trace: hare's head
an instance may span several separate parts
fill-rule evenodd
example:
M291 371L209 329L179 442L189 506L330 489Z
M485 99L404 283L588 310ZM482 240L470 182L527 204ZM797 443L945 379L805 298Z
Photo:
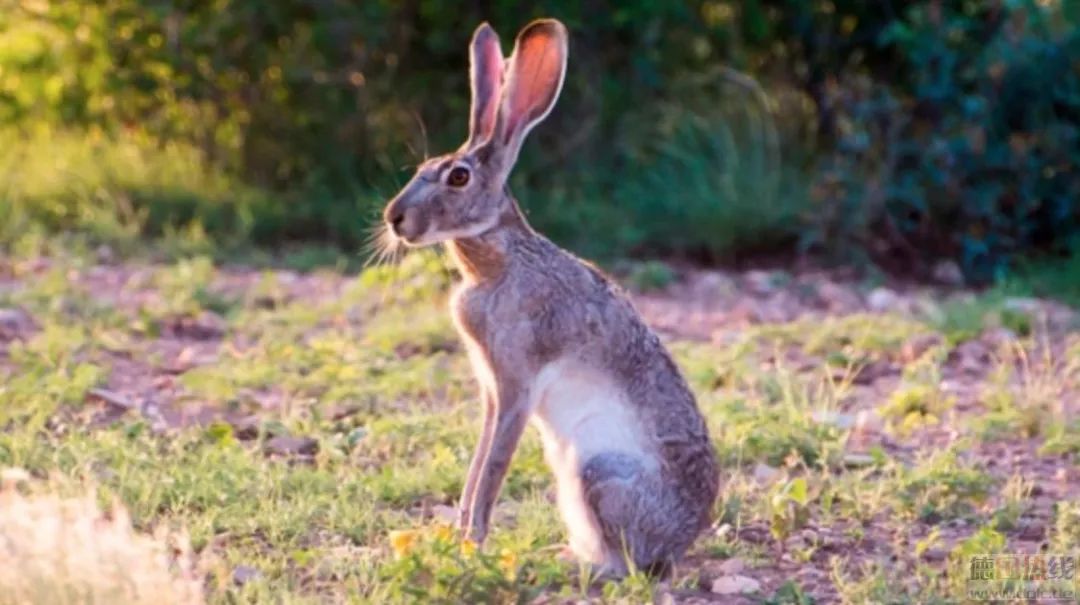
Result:
M511 209L512 202L504 192L505 183L527 133L550 112L561 90L567 61L567 35L565 27L555 19L533 21L519 33L511 56L504 62L497 34L488 24L481 24L473 35L470 52L472 101L469 138L458 151L424 161L410 181L385 208L384 219L388 228L409 246L421 246L447 240L478 236L498 225L503 214Z

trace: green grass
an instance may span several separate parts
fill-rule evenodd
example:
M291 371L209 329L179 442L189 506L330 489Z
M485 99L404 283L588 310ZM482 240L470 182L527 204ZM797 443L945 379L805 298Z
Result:
M219 259L268 261L298 269L340 265L357 268L353 252L362 248L383 204L410 175L408 167L378 183L357 181L332 188L316 179L281 192L255 187L208 163L203 151L190 145L155 140L136 132L110 137L97 133L45 129L28 134L8 130L0 133L0 248L28 251L51 245L57 233L66 235L65 248L109 246L113 254L128 256L144 251L149 237L152 251L169 259L191 254L210 254ZM658 126L668 142L643 157L624 159L630 166L584 167L551 180L542 170L543 159L525 158L511 183L536 226L559 242L594 257L611 260L646 251L728 257L739 252L789 245L796 235L798 213L805 210L804 179L762 141L762 133L748 132L728 115ZM270 260L261 246L273 246L279 250Z
M111 254L128 256L150 250L170 259L192 254L211 254L218 258L267 260L258 245L273 245L283 249L275 261L298 268L357 261L339 252L344 243L354 247L365 240L373 217L386 196L375 189L333 191L314 187L287 192L275 192L248 185L220 169L209 167L201 150L181 143L157 141L134 132L115 138L93 133L46 130L30 134L8 131L0 132L0 248L26 252L46 248L62 240L64 249L109 247ZM306 241L319 244L299 246L293 252L287 242Z
M21 287L0 289L0 308L24 310L35 323L0 355L0 468L19 467L48 484L97 486L102 501L119 500L129 511L138 532L181 527L189 534L209 603L420 602L526 602L540 595L618 603L650 602L663 588L640 576L621 583L590 583L587 572L552 556L566 537L551 498L552 481L535 434L529 431L511 467L486 550L474 553L449 533L439 511L454 505L479 428L474 382L444 307L451 277L436 253L410 254L402 264L350 274L327 268L315 275L338 286L321 298L297 289L294 274L254 270L249 287L227 287L238 267L223 269L205 255L187 256L168 263L131 266L133 275L124 288L94 289L95 250L74 248L39 268L37 252L64 249L53 244L6 258L0 269ZM919 558L931 546L959 553L1026 524L1032 505L1030 484L1050 478L1001 476L975 464L967 451L1016 437L1018 426L1037 426L1029 435L1052 456L1076 456L1077 430L1059 427L1062 410L1051 403L1080 382L1080 344L1070 340L1053 356L1029 341L993 368L980 398L1002 425L995 441L970 417L958 418L942 387L950 344L931 349L919 359L900 362L899 350L908 339L938 333L932 322L890 315L858 315L751 328L730 344L676 341L671 346L699 399L719 454L726 484L715 510L721 526L697 542L691 560L742 558L754 577L774 576L779 557L820 570L844 602L945 602L956 590L938 565ZM149 414L110 415L86 393L97 386L123 390L133 365L151 374L126 393L188 410L211 409L228 416L204 426L163 427ZM163 345L175 322L209 313L221 318L224 333L184 345L209 357L178 373L170 369L178 352ZM853 405L876 409L885 421L882 437L854 464L859 428L832 419L854 414ZM862 366L903 362L898 378L871 392L855 380ZM1076 507L1063 501L1047 536L1066 549L1078 542L1069 524ZM286 435L314 439L315 453L267 455L271 438ZM678 571L675 590L697 591L714 579L695 563ZM800 584L775 583L762 597L769 603L807 603ZM877 564L884 549L910 567L904 581ZM931 437L944 429L958 430L964 440L944 450ZM225 421L250 416L256 431L244 432ZM745 538L746 528L762 528L766 545ZM961 528L947 540L931 534L944 526ZM812 361L809 366L784 362L792 351ZM889 449L889 439L908 449Z

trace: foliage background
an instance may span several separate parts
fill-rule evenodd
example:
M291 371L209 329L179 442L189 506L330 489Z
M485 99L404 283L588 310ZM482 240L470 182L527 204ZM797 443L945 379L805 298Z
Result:
M542 1L523 8L516 1L186 0L0 0L0 245L10 248L58 231L91 243L123 246L148 237L222 249L308 240L355 250L361 245L380 206L425 155L451 149L464 137L468 100L466 43L476 23L487 19L501 32L506 53L518 28L536 16L556 16L569 26L572 37L568 80L556 112L532 136L511 184L539 228L570 247L598 257L662 254L725 261L765 252L815 251L923 274L940 258L955 259L973 283L1002 278L1021 256L1067 253L1080 232L1080 3L1069 0L750 1Z

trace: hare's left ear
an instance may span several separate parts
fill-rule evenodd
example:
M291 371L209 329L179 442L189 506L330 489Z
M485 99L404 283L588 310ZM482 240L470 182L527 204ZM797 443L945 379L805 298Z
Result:
M560 93L565 76L568 52L568 35L564 25L555 19L541 19L528 24L518 35L512 56L508 59L502 91L502 97L492 141L504 170L508 172L516 160L523 140L530 130L550 113Z
M469 138L465 145L465 149L470 149L488 140L494 128L498 109L500 93L503 76L503 58L498 35L485 21L475 30L470 47L470 75L472 98Z

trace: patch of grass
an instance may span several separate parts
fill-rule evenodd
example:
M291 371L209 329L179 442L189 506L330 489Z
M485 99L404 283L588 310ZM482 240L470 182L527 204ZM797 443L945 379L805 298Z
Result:
M841 603L887 603L891 605L946 605L957 602L955 598L944 585L940 572L921 564L911 565L908 574L896 574L893 565L872 561L852 562L840 557L833 557L831 579L839 594Z
M955 403L954 398L943 393L940 386L941 380L940 364L943 360L942 350L932 349L916 360L904 367L900 385L892 394L887 402L880 408L879 413L900 433L908 433L922 426L939 424Z
M675 281L677 275L667 264L659 261L647 261L633 266L626 278L627 284L633 289L644 292L663 289Z
M1065 405L1069 392L1080 380L1080 359L1070 354L1068 350L1063 354L1052 351L1044 340L1033 343L1016 343L999 352L999 356L987 382L983 388L982 399L988 412L976 421L976 426L981 438L990 440L1007 438L1018 434L1025 437L1043 437L1045 451L1067 452L1078 442L1076 424L1071 418Z
M1074 242L1069 253L1062 258L1052 259L1036 259L1029 261L1023 261L997 286L998 290L1015 295L1024 296L1052 297L1076 308L1080 308L1080 242Z
M978 507L986 501L995 482L991 476L977 469L964 466L956 452L950 450L933 454L923 459L914 468L906 469L901 466L895 467L897 490L895 496L898 510L913 515L919 519L933 521L973 515Z
M999 531L1008 531L1016 528L1021 518L1029 508L1029 502L1034 486L1032 482L1024 479L1021 475L1017 474L1010 477L1001 490L1002 502L1000 506L993 514L993 527Z
M164 527L188 534L208 602L520 602L539 598L632 603L666 599L661 591L694 592L710 579L710 565L680 569L668 588L638 574L621 583L601 581L553 556L566 534L553 501L553 483L534 430L526 433L507 476L487 549L474 553L446 530L479 432L476 385L444 308L452 276L436 253L409 254L402 262L342 276L339 268L301 277L289 272L221 270L208 254L123 267L127 286L103 285L92 248L62 254L47 238L2 265L20 287L0 287L0 308L18 309L33 321L13 337L0 330L0 467L19 467L61 485L96 484L101 502L122 502L140 536ZM942 452L919 431L886 433L856 421L866 405L900 425L910 415L958 423L941 388L947 345L932 348L914 362L900 352L907 340L936 334L926 323L891 315L857 315L753 328L727 342L674 341L671 348L697 396L719 454L724 489L714 508L719 522L695 545L691 558L743 558L751 577L772 573L778 554L824 573L830 556L851 554L828 580L843 602L942 602L950 592L940 567L921 558L929 550L950 552L949 528L982 525L1001 533L1019 525L1038 503L1027 488L1038 478L991 475L967 464L966 441ZM1064 417L1052 403L1076 386L1077 341L1068 341L1048 358L1036 347L1000 360L983 401L1003 413L1030 404L1049 446L1068 448L1077 428L1053 428ZM904 362L899 389L890 404L888 390L856 380L861 368ZM208 337L179 334L167 322L212 311L220 317L221 333ZM121 389L146 411L122 412L86 394L93 387ZM154 407L168 411L212 412L212 417L188 426L168 426L152 413ZM1072 548L1070 504L1062 503L1050 539ZM810 584L761 595L766 602L807 603ZM896 575L876 563L891 555L911 573ZM305 452L274 449L290 439L304 441ZM191 367L174 368L173 359L188 348ZM1019 425L1002 424L1003 437Z
M848 387L843 381L833 381L829 375L805 377L788 368L778 367L739 375L734 382L703 398L699 402L709 417L724 419L711 427L721 460L728 464L739 464L757 461L774 466L812 466L827 465L837 460L842 449L844 430L836 426L814 420L815 411L834 409L844 396Z
M1080 501L1066 500L1057 503L1055 507L1055 521L1052 536L1052 544L1055 552L1061 552L1065 553L1074 552L1080 547Z
M966 295L948 300L930 314L929 320L932 325L944 334L947 342L953 345L978 337L983 331L993 328L1004 328L1021 337L1030 336L1035 326L1035 319L1028 313L1011 307L1007 304L1010 298L1004 289L994 289L984 293Z
M6 203L0 218L0 242L10 245L26 237L26 233L69 232L92 241L129 249L137 246L142 235L160 236L178 251L190 252L231 242L243 243L282 213L279 201L207 168L197 150L172 143L163 147L135 136L114 141L87 133L50 132L28 136L7 132L0 135L0 190Z
M898 315L853 314L840 317L801 320L784 324L765 324L754 329L753 336L763 341L777 344L798 346L808 353L825 356L830 364L842 367L861 365L871 361L896 357L904 343L913 338L934 333L931 328L923 322Z
M35 484L30 495L21 493L14 478L22 469L0 469L0 482L11 484L0 488L0 539L5 544L0 553L0 604L106 602L121 605L139 605L164 602L182 605L203 604L202 584L192 565L191 553L186 537L163 527L152 537L132 530L127 511L119 504L106 511L100 509L92 493L65 497ZM21 488L31 483L27 474Z
M299 270L341 265L354 268L364 261L341 251L361 249L387 193L375 187L350 186L333 190L315 183L284 192L254 186L207 162L201 149L176 141L164 143L135 131L108 137L96 131L68 131L51 129L25 133L8 130L0 132L0 251L25 253L32 249L42 253L61 242L64 250L108 251L109 256L130 257L152 251L155 255L175 259L197 254L261 264L275 263ZM259 246L284 249L277 255L260 250Z

